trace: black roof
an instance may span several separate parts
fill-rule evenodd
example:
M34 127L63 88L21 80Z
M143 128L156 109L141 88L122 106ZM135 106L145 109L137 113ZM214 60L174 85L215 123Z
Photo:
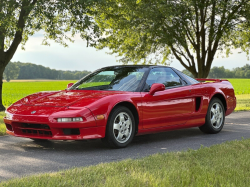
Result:
M130 65L120 65L106 66L99 69L105 68L109 68L110 66L110 68L115 67L168 67L173 68L169 66L159 65L132 65L128 64Z

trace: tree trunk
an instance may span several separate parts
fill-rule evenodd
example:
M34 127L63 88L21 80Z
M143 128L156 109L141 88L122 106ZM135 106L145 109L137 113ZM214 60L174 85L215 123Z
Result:
M3 73L5 69L6 66L2 65L2 64L1 62L0 71L0 111L5 111L5 108L2 101L2 95L3 81Z
M198 69L198 73L195 67L191 67L185 68L190 71L194 77L195 78L207 78L209 74L211 67L214 55L209 55L207 61L203 57L203 59L199 61L197 59L197 64L199 68Z
M206 67L205 66L202 70L197 73L198 72L191 72L195 79L196 78L207 78L210 71L210 69Z

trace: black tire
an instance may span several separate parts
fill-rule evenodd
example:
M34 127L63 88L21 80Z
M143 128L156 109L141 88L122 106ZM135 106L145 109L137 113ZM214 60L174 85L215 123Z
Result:
M214 134L219 133L222 129L224 125L225 119L225 111L224 106L221 101L221 100L217 98L214 98L210 101L206 116L205 123L204 125L199 127L199 128L202 132L210 134Z
M131 111L127 108L123 106L117 106L111 113L108 120L106 128L106 135L104 139L101 140L107 145L113 148L123 148L127 146L132 141L135 134L135 120L133 115ZM123 116L123 118L121 117L119 116Z

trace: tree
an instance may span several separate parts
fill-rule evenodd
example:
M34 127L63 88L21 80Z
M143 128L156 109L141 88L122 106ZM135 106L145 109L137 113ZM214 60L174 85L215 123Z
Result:
M250 78L250 70L247 70L245 73L245 77L248 78Z
M235 75L236 78L244 78L245 73L244 72L244 71L239 68L240 69L236 70Z
M217 67L216 66L212 68L209 74L209 77L218 78L226 78L226 69L223 67L225 66Z
M235 76L234 72L229 70L230 69L226 69L225 72L225 77L220 77L223 78L234 78Z
M239 31L237 33L238 37L233 37L232 40L235 47L243 49L241 50L245 52L246 52L249 61L250 53L250 21L250 11L248 8L247 14L245 19L248 20L239 25Z
M72 41L72 37L79 33L82 38L87 40L87 43L91 43L95 36L98 36L98 28L90 15L93 14L91 10L99 0L1 0L0 3L0 80L2 80L4 70L14 55L19 45L21 44L23 49L28 37L32 35L36 32L42 30L44 34L44 38L43 45L49 45L48 40L52 40L65 46L67 46L66 41ZM2 81L0 83L0 111L5 110L4 106L2 104ZM70 37L68 33L71 33Z
M18 64L10 62L6 67L4 71L4 78L8 83L11 79L15 79L18 78L20 69L17 65Z
M245 32L249 33L249 30L241 25L246 23L250 7L250 0L129 0L108 0L109 3L103 4L98 7L98 13L96 16L96 20L100 27L103 33L102 37L96 47L100 49L107 47L114 53L121 57L120 61L124 63L132 62L137 63L159 63L164 64L169 60L174 57L189 71L197 78L206 77L208 76L212 63L217 52L222 52L229 56L233 43L232 38L239 41L240 33Z

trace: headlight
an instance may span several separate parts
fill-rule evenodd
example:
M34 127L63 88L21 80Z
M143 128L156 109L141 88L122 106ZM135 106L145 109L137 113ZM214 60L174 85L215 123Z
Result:
M57 118L57 122L76 122L83 121L82 117L77 117L73 118Z
M6 119L12 120L13 114L9 113L10 112L5 111L6 115Z

